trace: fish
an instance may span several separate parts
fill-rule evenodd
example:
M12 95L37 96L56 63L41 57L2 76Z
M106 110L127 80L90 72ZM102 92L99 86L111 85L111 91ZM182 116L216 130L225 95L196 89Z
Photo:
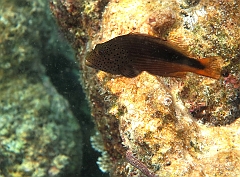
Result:
M221 66L220 68L221 56L216 56L199 59L192 57L183 49L169 41L160 39L160 38L146 34L134 33L130 33L128 34L119 36L112 39L108 41L103 43L97 44L93 50L87 53L85 62L87 66L91 67L95 69L101 70L114 75L121 75L125 77L132 78L138 76L141 72L145 71L153 75L167 77L181 77L185 76L187 72L191 72L200 75L205 76L216 79L219 79L221 75Z

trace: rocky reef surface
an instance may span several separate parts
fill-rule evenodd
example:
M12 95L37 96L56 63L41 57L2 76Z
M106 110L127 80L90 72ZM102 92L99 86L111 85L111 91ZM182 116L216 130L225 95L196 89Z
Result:
M0 10L0 101L0 177L48 177L52 176L57 177L78 175L80 174L82 155L82 140L80 128L77 121L70 110L68 103L56 90L45 73L45 69L41 63L41 59L52 55L52 49L56 50L60 49L60 45L56 42L58 38L56 29L48 7L48 2L37 0L34 1L2 0Z
M239 1L229 0L212 1L204 0L189 1L185 0L166 0L162 1L154 0L149 1L141 0L100 0L96 1L72 0L50 0L51 9L63 31L76 50L80 64L82 74L81 79L86 91L95 123L99 132L91 138L93 146L103 154L99 159L98 164L102 171L109 172L111 176L140 176L145 175L150 176L235 176L240 174L239 160L240 156L239 146L240 142L239 134L240 130L240 100L239 96L240 64L239 60L240 54L240 18ZM199 58L214 56L222 56L222 78L216 80L190 73L185 78L169 78L153 76L145 72L131 79L102 72L85 66L85 56L96 44L104 42L120 35L129 33L140 33L149 34L173 42L194 57Z

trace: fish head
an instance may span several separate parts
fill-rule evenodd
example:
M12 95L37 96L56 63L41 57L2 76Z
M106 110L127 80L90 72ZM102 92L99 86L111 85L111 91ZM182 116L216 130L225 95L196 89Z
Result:
M100 44L97 44L93 50L87 54L86 59L86 65L93 68L107 72L113 74L121 74L122 66L123 68L125 63L126 65L127 59L127 51L116 46L108 43L104 43Z

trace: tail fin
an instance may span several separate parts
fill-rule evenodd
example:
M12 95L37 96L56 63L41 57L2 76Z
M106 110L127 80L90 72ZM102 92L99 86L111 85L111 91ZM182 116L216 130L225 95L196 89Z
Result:
M201 70L200 69L197 73L201 75L202 75L216 79L219 79L221 75L221 63L223 63L223 61L221 57L215 56L217 57L212 57L200 59L201 64L205 66L205 69Z

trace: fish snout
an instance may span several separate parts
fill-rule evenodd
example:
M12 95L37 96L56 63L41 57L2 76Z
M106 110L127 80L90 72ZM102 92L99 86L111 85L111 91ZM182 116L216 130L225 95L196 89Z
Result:
M94 67L94 65L90 62L87 60L86 59L85 64L89 67Z

